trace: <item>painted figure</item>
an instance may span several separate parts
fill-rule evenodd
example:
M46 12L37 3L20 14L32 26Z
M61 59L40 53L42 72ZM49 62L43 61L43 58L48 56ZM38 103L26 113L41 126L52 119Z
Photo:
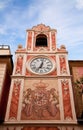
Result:
M17 119L18 106L19 100L20 86L21 82L19 81L15 81L14 83L12 95L11 103L10 108L9 119Z
M17 58L16 69L15 74L22 74L22 70L23 62L23 56L19 55Z
M68 80L64 80L60 83L62 83L62 88L63 98L64 112L64 118L67 119L72 119L72 113L71 108L70 95L69 88L69 84Z
M67 74L66 63L65 57L63 55L61 56L60 57L60 73L63 74L65 74L63 73Z
M24 91L23 107L22 110L22 119L60 119L59 105L59 101L57 92L56 92L55 88L51 88L49 91L46 86L36 86L36 88L34 90L30 89L30 88Z

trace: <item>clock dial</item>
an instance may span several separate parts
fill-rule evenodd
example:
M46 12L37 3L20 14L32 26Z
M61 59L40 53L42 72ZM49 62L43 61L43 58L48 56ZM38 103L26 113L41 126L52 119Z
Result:
M53 64L50 59L42 57L38 57L34 59L30 62L30 68L32 72L39 74L45 74L49 72L53 69Z

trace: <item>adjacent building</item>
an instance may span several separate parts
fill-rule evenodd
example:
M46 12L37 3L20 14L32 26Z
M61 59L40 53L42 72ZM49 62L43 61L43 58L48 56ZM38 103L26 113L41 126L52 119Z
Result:
M6 108L8 99L9 90L10 88L11 78L13 67L13 62L12 57L9 46L5 45L0 45L0 122L3 122L5 117Z

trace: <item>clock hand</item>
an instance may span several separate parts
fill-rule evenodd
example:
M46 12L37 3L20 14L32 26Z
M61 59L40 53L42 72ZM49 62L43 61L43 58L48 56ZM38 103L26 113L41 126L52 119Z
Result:
M43 64L43 60L40 65L36 70L37 71L42 68Z
M42 68L43 64L43 61L42 61L39 67L37 68Z

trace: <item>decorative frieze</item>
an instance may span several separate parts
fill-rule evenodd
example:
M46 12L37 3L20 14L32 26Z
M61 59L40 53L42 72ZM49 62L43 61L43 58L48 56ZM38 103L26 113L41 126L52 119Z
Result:
M56 41L55 36L55 32L51 32L52 44L52 50L55 50L56 48Z
M62 92L63 100L64 114L64 119L67 120L71 120L73 118L72 115L72 111L71 107L70 96L69 85L69 81L67 80L61 80Z
M19 74L22 75L22 71L23 63L23 55L19 55L18 54L17 59L16 65L15 74Z
M28 34L27 45L27 49L30 50L31 49L32 41L32 31L29 31Z
M16 120L17 118L18 108L19 102L20 88L21 84L21 80L14 80L13 86L13 90L11 100L10 106L9 117L10 120Z
M60 74L67 74L67 68L66 61L66 57L64 55L60 55L59 57L60 65Z

